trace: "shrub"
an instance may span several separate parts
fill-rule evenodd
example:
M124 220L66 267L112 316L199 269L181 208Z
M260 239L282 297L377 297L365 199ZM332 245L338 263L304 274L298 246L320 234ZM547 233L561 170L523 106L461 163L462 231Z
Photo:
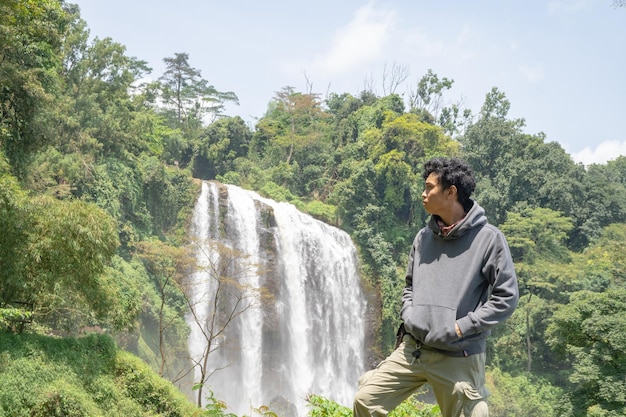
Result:
M135 356L127 352L119 351L115 368L116 380L128 397L143 407L144 411L154 413L164 417L180 417L192 415L196 409L181 392L175 389L170 383L153 372L148 365Z
M68 384L63 380L57 380L48 385L39 396L35 404L31 409L30 417L89 417L103 414L84 391Z
M17 335L0 332L0 416L22 417L57 416L78 417L82 416L107 417L144 416L181 417L194 415L198 410L188 399L169 382L155 373L140 359L127 352L118 350L110 337L103 335L91 335L79 338L56 338L30 334Z

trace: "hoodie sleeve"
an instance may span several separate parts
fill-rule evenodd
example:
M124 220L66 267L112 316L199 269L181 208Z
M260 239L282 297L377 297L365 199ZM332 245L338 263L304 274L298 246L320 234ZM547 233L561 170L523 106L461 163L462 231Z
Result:
M485 331L509 318L516 308L519 297L518 283L511 255L504 235L496 228L496 232L486 251L483 273L488 280L491 287L491 293L489 299L480 307L476 311L468 313L468 315L457 320L458 325L463 335L467 336Z

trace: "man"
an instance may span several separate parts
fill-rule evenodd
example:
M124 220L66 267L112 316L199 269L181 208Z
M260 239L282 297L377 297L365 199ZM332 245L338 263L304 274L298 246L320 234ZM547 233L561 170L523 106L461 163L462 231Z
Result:
M469 198L475 187L475 180L469 166L459 159L435 158L424 164L425 189L422 194L424 208L431 216L427 226L417 233L410 252L402 301L401 316L403 323L399 331L400 344L391 355L372 370L361 377L354 403L354 417L384 417L404 400L426 383L430 385L444 417L480 417L489 416L485 398L490 394L485 386L485 355L486 341L492 327L508 318L516 308L519 294L517 280L507 243L502 233L488 222L483 208Z

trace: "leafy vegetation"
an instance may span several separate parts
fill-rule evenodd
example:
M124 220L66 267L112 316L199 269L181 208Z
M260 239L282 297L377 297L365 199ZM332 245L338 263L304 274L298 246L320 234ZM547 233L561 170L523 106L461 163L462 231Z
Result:
M0 416L60 416L84 417L91 416L191 416L196 408L170 382L156 375L145 363L134 356L115 347L114 340L110 336L94 334L79 338L52 338L41 335L14 335L4 333L0 339Z
M428 219L420 203L422 162L435 155L461 156L473 165L478 181L476 199L486 208L490 221L504 230L514 256L523 298L514 316L495 332L488 347L493 388L492 415L612 416L625 414L626 330L625 273L626 209L626 157L587 167L575 163L560 145L524 131L524 119L509 119L510 104L504 92L493 87L477 115L447 100L454 81L428 71L405 101L396 91L404 77L403 68L397 68L382 98L370 91L321 95L284 86L268 103L267 111L251 128L241 117L224 117L224 104L237 101L236 93L220 91L201 76L185 52L164 58L167 70L152 82L141 81L152 71L142 60L127 56L125 47L109 38L92 40L76 6L59 0L7 0L0 3L0 228L0 339L1 405L9 415L99 415L152 415L179 408L136 360L118 350L108 337L74 338L85 329L97 329L112 336L119 347L137 354L159 374L181 384L191 374L184 344L188 329L183 317L189 306L180 278L188 267L186 229L198 190L198 179L215 179L253 189L268 197L286 202L350 233L360 253L364 283L372 300L379 300L368 320L377 339L370 353L374 360L383 358L393 346L406 258L414 234ZM311 396L313 416L350 413L324 399ZM432 407L410 403L397 412L412 415L436 415ZM92 348L101 359L86 361L82 355ZM202 411L219 415L224 410L217 406ZM60 359L61 346L71 356ZM271 411L261 407L253 413L265 414ZM111 380L109 366L118 371ZM46 339L33 333L55 335Z

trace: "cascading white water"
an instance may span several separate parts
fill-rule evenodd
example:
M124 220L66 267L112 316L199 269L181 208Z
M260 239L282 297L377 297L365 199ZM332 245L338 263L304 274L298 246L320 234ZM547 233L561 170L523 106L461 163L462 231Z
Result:
M359 377L364 370L364 321L366 305L360 282L355 248L347 234L298 211L292 204L278 203L232 185L226 185L227 197L219 198L220 188L214 182L204 182L195 210L192 233L197 242L197 256L200 269L189 277L191 299L196 303L188 319L190 325L189 350L194 362L200 364L209 349L206 371L209 376L205 385L237 415L251 415L251 407L280 406L285 416L285 404L291 404L293 414L306 416L306 395L318 394L350 407ZM195 373L196 382L201 377L199 365ZM236 286L224 285L236 281Z

